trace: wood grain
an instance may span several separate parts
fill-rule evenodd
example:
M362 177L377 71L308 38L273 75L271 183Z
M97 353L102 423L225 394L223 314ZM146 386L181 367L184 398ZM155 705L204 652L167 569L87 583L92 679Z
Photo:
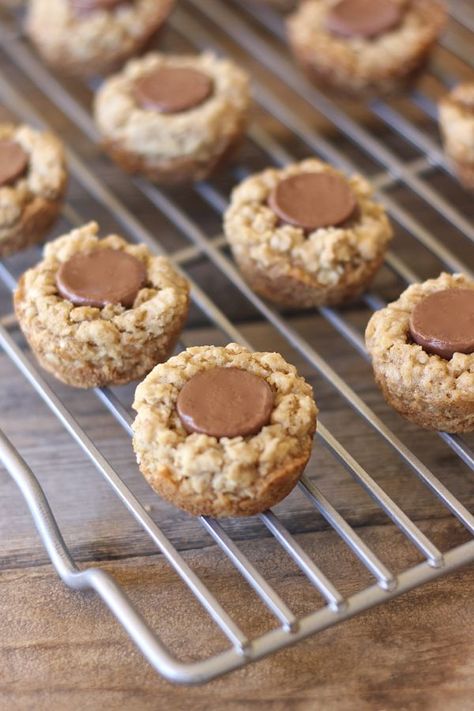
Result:
M57 579L32 525L26 506L11 479L0 469L0 710L166 709L172 711L245 711L252 709L275 711L466 711L474 710L473 568L463 570L199 689L175 687L161 679L148 665L95 596L71 592ZM99 563L122 583L146 618L180 659L198 659L225 648L225 641L88 460L4 354L0 354L1 426L39 477L75 559L83 564ZM279 350L312 382L323 422L384 489L443 552L469 539L467 533L396 455L350 407L327 381L259 315L207 258L199 257L188 266L188 272L258 350ZM156 498L138 472L127 436L92 393L72 390L43 375L173 543L246 632L254 637L276 623L196 521ZM428 466L470 510L474 510L474 480L471 474L435 434L423 432L400 418L386 406L375 387L369 366L319 314L286 313L289 323ZM422 560L419 553L317 439L307 474L394 573ZM189 244L184 236L150 205L140 193L7 58L0 48L1 71L26 95L43 117L80 152L90 166L171 252ZM278 514L303 547L344 594L352 594L372 582L368 573L298 490L277 508ZM227 521L224 527L297 615L306 615L323 604L320 598L257 519ZM311 126L344 151L370 176L381 168L284 86L229 42L229 51L245 63L253 75L271 84ZM410 213L468 263L474 264L472 245L404 186L397 185L390 191ZM396 224L395 250L423 279L440 273L440 263ZM347 111L407 162L420 153L358 105L343 104ZM84 219L98 219L104 231L121 230L119 221L72 179L69 198ZM209 237L220 233L220 220L192 190L182 188L169 194L197 220ZM211 325L205 313L193 307L183 344L226 343L226 337ZM432 170L429 181L471 220L474 216L474 200L441 170ZM282 125L257 110L254 118L299 158L309 150ZM436 127L404 98L393 100L394 106L437 140ZM373 287L387 301L396 297L404 285L385 267ZM438 49L433 63L461 78L473 74L444 50ZM340 311L361 334L370 314L361 302ZM263 168L269 160L248 140L243 147L242 159L253 171ZM37 247L8 260L8 265L17 276L40 257ZM172 31L161 40L165 50L190 48ZM440 81L428 76L423 79L423 89L435 99L441 93ZM215 181L229 191L236 182L236 173L227 169ZM88 108L91 95L75 82L65 82ZM10 294L1 287L0 316L11 311ZM128 408L135 389L131 385L116 392ZM69 229L63 220L51 236ZM25 349L24 339L14 330L18 343Z
M459 572L372 611L204 687L192 688L171 686L152 671L95 596L69 592L45 565L35 569L5 571L0 578L0 590L3 602L5 630L2 634L0 704L5 709L119 709L178 709L182 711L206 711L210 709L292 711L333 709L349 711L356 709L403 709L407 711L455 711L472 709L474 649L472 643L472 604L473 570ZM175 652L191 660L222 649L221 637L209 624L192 598L185 592L159 556L109 563L104 566L123 584L135 602ZM257 633L270 622L227 562L213 550L187 552L186 558L238 620ZM314 605L314 594L286 561L282 560L271 541L260 541L256 561L298 613ZM349 591L355 571L346 549L336 550L329 534L306 534L299 539L311 555L320 557L325 568L333 569L335 553L345 581L341 588ZM389 547L396 557L401 546L392 547L391 532L384 527L372 529L367 540ZM242 550L251 555L256 546L245 542ZM176 626L177 619L193 620L190 624Z

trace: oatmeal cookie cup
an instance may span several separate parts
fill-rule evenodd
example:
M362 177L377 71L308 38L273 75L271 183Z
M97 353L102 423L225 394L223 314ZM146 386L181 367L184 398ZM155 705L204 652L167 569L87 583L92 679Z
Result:
M461 183L467 188L474 189L474 82L459 85L440 101L439 110L439 120L446 153L452 163Z
M453 347L449 358L429 351L414 338L411 331L415 309L431 304L426 297L457 294L464 298L472 292L470 313L464 313L464 328L461 319L463 315L456 307L456 317L449 320L461 329L461 339L466 339L466 332L470 329L471 339L474 338L474 282L464 275L443 273L437 278L411 286L403 292L399 299L374 314L368 324L366 332L366 344L372 359L375 378L387 402L406 418L424 428L453 432L468 432L474 430L474 352L456 352ZM435 322L444 309L435 303L436 312L432 312L430 318ZM470 326L465 328L470 318ZM474 349L474 341L470 341Z
M341 93L354 96L386 94L403 90L422 69L445 24L447 15L444 5L438 0L304 0L294 13L287 19L287 34L294 55L313 81Z
M50 133L38 131L26 125L17 125L6 123L0 123L0 258L8 255L42 240L60 212L67 183L67 171L63 146L59 139Z
M373 200L371 187L365 179L357 175L347 178L331 166L316 159L308 159L281 169L268 169L243 181L233 192L224 222L226 236L237 262L249 284L256 292L274 302L286 306L303 308L340 303L354 298L368 286L381 265L393 232L382 205ZM300 225L283 221L272 205L272 196L279 187L295 177L315 174L329 180L329 189L324 186L324 196L318 193L318 187L308 198L311 208L319 209L333 199L334 187L347 191L343 199L351 199L352 214L347 210L341 217L348 217L339 224L331 224L332 217L328 215L324 226L307 229ZM289 199L301 200L302 185Z
M117 68L130 57L139 52L164 23L173 6L174 0L31 0L26 21L26 30L37 50L44 60L60 72L82 76L107 73Z
M95 119L103 140L104 148L117 163L128 172L144 174L156 182L168 184L204 179L235 149L245 131L250 100L248 76L231 61L218 58L211 54L177 56L151 53L141 58L130 61L121 73L109 78L98 91L95 100Z
M141 471L154 490L173 504L195 515L210 515L219 517L253 515L280 502L295 486L310 456L317 412L310 385L278 353L253 353L236 343L223 347L207 346L190 348L155 368L137 388L133 407L138 412L133 425L134 436L133 444ZM231 393L232 403L227 399Z
M97 223L90 223L46 245L43 260L21 277L14 298L15 310L20 325L40 364L60 380L72 386L83 388L126 383L142 377L172 352L186 318L188 309L188 284L174 269L166 258L152 255L144 245L131 245L115 234L99 240Z

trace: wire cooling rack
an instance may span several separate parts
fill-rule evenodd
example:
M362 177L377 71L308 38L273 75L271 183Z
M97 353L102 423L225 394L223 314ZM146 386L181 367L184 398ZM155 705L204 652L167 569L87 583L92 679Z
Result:
M53 390L17 342L14 317L6 314L0 324L0 346L95 466L229 641L226 651L191 663L175 658L132 605L121 585L99 567L79 569L67 547L37 479L7 437L0 431L0 457L21 490L52 562L63 581L74 589L95 589L155 669L173 682L202 683L331 626L474 560L474 517L458 498L393 432L294 325L293 317L276 311L250 290L227 255L222 235L207 237L193 208L182 209L179 192L162 191L144 179L119 176L171 222L188 243L169 255L186 274L193 261L202 257L214 266L262 320L266 320L306 362L311 372L327 380L338 395L400 458L400 462L431 491L465 531L466 542L442 552L323 424L323 411L316 436L417 550L422 562L397 573L369 546L307 475L300 482L301 491L372 576L374 582L347 598L321 570L275 513L267 510L259 519L322 597L325 605L299 618L218 521L201 517L200 523L275 617L278 625L257 638L247 636L202 582ZM457 253L473 257L474 227L461 207L450 197L460 192L441 151L436 131L436 105L429 91L417 89L407 96L402 107L378 100L364 107L364 117L325 96L302 76L283 45L283 26L280 15L249 0L181 0L169 23L170 46L180 51L210 49L233 54L253 71L255 100L259 110L248 133L248 142L267 164L283 165L305 155L315 154L347 171L368 172L399 233L418 244L434 269L472 273ZM0 101L20 120L43 127L47 111L31 105L26 87L29 82L42 92L43 98L76 130L81 151L68 147L72 175L103 213L112 215L129 239L145 242L154 253L167 253L146 223L137 218L106 181L100 180L82 155L82 146L95 144L98 138L87 107L96 82L82 83L60 79L41 64L21 32L21 18L3 14L0 21ZM474 13L468 2L452 2L452 18L438 57L429 70L429 79L445 90L457 81L456 67L465 75L473 68L472 36ZM227 339L251 346L227 314L214 303L196 282L192 282L192 302ZM321 308L320 315L346 340L358 357L367 358L360 328L352 325L348 310ZM195 185L195 196L219 217L225 208L229 189L212 181ZM129 436L131 417L130 406L107 388L94 393ZM439 432L448 457L460 457L468 477L474 468L474 456L467 439ZM396 252L388 253L385 268L395 277L400 289L421 277ZM71 201L64 208L63 218L70 228L87 219ZM362 298L367 316L386 302L372 291ZM14 270L5 263L0 265L0 279L9 290L15 287ZM232 174L234 183L251 172L245 152ZM441 229L433 235L421 219L427 209L437 216ZM377 137L377 127L403 142L403 152ZM452 190L449 196L437 188L437 175L442 174ZM397 188L413 197L412 204L397 199ZM323 128L316 131L312 117L317 117Z

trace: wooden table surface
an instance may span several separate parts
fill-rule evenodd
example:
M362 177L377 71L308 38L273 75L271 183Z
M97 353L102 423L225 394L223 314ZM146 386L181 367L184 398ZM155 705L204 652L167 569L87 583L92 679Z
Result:
M61 584L42 547L20 493L5 471L0 470L0 710L124 710L261 711L469 711L474 708L474 568L465 568L205 686L189 688L172 685L155 673L94 594L73 592ZM4 354L0 355L1 410L0 426L26 459L44 488L71 552L80 565L98 564L114 575L174 654L184 660L200 659L227 647L225 640L80 450ZM205 258L192 262L188 272L212 296L258 350L280 350L313 383L322 421L443 552L467 540L469 535L337 393L272 327L261 322L254 310ZM139 474L127 436L92 393L73 390L47 379L183 556L247 634L255 636L277 624L195 520L157 499ZM319 314L291 314L291 324L414 451L470 510L474 510L473 476L438 437L404 422L384 404L374 385L369 367ZM420 555L317 440L308 473L345 518L393 571L398 572L422 560ZM69 138L91 166L161 240L168 250L187 245L182 235L146 204L141 196L2 54L0 68L59 133ZM297 490L276 509L291 533L344 594L350 595L370 583L369 574ZM322 606L321 598L256 519L226 522L225 528L296 614L304 615ZM474 264L472 247L406 188L396 187L392 194L456 253ZM440 264L397 227L396 250L424 278L439 273ZM473 198L438 169L431 174L432 183L470 219L474 216ZM194 308L183 339L184 344L223 343L226 339ZM112 215L86 197L75 180L71 181L70 202L88 219L98 216L105 231L118 228ZM349 109L406 161L416 156L407 143L398 142L357 106ZM217 234L220 224L188 190L175 191L174 197L197 215L209 234ZM374 289L385 299L395 298L403 286L385 267L378 277ZM302 151L282 126L259 114L255 117L292 150ZM362 331L369 314L360 302L343 310L350 322ZM7 261L16 274L39 258L37 248ZM244 146L245 161L257 170L265 160L249 143ZM332 141L338 138L320 117L307 114L306 118ZM0 316L11 312L10 293L0 288ZM416 113L411 118L436 136L432 126ZM175 47L178 40L170 31L163 40L165 48ZM130 402L133 386L118 391L125 404ZM428 76L424 83L434 95L442 90ZM447 53L440 48L434 62L449 63ZM458 76L470 76L459 62L452 68ZM341 145L356 160L363 160L354 147ZM228 171L220 179L229 186L236 178ZM68 228L64 222L55 227L53 237ZM377 173L378 167L367 163L366 172ZM397 106L412 112L402 98ZM23 348L21 334L11 329Z

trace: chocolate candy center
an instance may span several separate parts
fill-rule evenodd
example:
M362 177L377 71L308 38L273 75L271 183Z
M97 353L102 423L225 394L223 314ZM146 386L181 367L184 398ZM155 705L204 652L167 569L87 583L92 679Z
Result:
M412 313L410 320L410 332L414 341L423 347L425 351L431 354L436 354L446 359L450 359L454 353L474 353L474 289L468 289L454 288L446 290L435 292L418 303Z
M121 304L126 307L132 307L139 290L147 283L147 273L143 263L131 255L119 250L105 248L95 250L89 253L78 253L66 262L62 264L57 273L56 282L59 293L66 299L77 305L87 305L101 308L107 304Z
M355 211L357 203L354 193L348 183L340 176L329 173L300 173L284 179L277 184L269 198L269 205L282 221L309 231L323 227L336 226L346 221Z
M274 396L271 388L264 379L239 368L230 368L216 367L199 373L191 378L180 391L177 402L177 410L182 423L188 433L196 432L219 438L226 437L249 436L257 433L268 423L274 406Z
M208 99L213 90L213 82L209 76L195 69L188 67L162 67L145 74L136 80L133 87L133 94L136 101L142 108L167 114L183 112L198 106Z
M20 177L24 174L29 162L29 156L17 142L8 140L0 140L0 187L12 184Z
M333 33L345 37L361 37L370 38L384 33L399 25L402 17L402 7L391 0L342 0L331 9L326 18L326 28Z
M119 5L124 3L127 0L70 0L71 6L77 14L88 14L98 10L110 11Z

